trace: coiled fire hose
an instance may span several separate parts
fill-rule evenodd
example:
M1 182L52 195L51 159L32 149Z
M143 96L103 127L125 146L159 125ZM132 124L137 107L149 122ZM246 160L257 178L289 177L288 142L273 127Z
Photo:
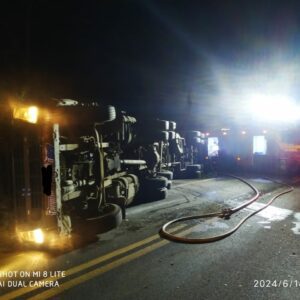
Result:
M245 208L257 200L261 196L260 193L256 187L245 180L239 177L232 175L225 175L239 180L249 186L255 193L255 194L252 198L238 206L234 208L226 208L218 212L211 213L200 215L196 215L179 218L170 221L163 225L160 231L160 235L164 238L176 242L194 244L208 243L217 241L229 236L239 229L243 223L254 215L266 208L270 205L279 197L285 194L292 192L294 188L288 184L279 182L272 180L273 182L287 187L284 191L280 192L275 195L263 206L259 209L249 214L245 217L235 226L230 230L222 234L213 236L209 236L201 238L191 238L178 236L174 234L169 233L167 229L172 224L190 220L202 219L214 217L219 217L225 219L229 219L231 215Z

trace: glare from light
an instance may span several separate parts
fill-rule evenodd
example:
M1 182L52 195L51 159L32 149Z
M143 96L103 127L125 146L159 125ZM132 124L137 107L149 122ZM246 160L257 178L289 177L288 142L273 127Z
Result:
M39 110L38 109L36 106L31 106L27 107L21 106L16 106L14 109L13 113L13 117L16 119L18 119L26 121L33 124L37 123L38 119Z
M267 140L265 136L253 136L253 154L262 155L266 155L267 153Z
M244 135L246 134L246 131L242 131L241 134Z
M21 242L30 242L38 244L43 244L45 240L44 232L39 228L32 230L27 231L29 230L23 231L24 230L19 231L17 228L17 233Z
M32 106L28 108L28 114L27 118L28 122L33 123L37 123L38 117L38 108L36 106Z
M277 121L282 122L294 122L300 119L300 106L295 103L290 97L281 95L270 95L258 94L254 94L249 97L249 109L254 118L269 122L273 122Z
M224 130L223 135L227 135L227 132L225 131Z
M35 229L33 232L33 234L34 242L38 244L42 244L44 241L44 234L42 230L40 229Z
M208 132L207 131L206 136L209 136L211 134Z
M263 134L266 134L267 132L267 130L263 130Z

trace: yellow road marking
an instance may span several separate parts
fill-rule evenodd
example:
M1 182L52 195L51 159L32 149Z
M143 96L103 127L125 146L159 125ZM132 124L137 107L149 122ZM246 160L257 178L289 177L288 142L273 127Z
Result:
M74 274L89 268L96 265L120 255L130 251L134 249L149 243L159 238L159 234L154 235L149 237L145 239L129 245L104 255L96 258L67 270L66 271L66 277ZM33 291L41 288L37 287L28 287L30 286L18 289L0 296L0 300L6 300L13 299ZM181 229L187 225L180 225L173 228L170 232L174 232ZM53 281L53 277L51 278L49 277L42 280L43 282L48 281Z
M132 261L149 253L171 242L167 240L163 240L148 246L142 249L128 255L120 258L108 264L91 271L87 273L70 280L60 285L59 287L50 289L40 293L32 297L28 298L28 300L34 300L47 299L53 297L66 291L76 286L92 279L113 269ZM180 235L185 235L191 232L195 226L180 233Z

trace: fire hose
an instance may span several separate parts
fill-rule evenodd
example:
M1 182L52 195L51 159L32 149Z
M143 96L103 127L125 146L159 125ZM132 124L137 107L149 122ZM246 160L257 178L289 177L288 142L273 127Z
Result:
M272 204L276 199L285 194L292 192L294 188L287 184L272 180L273 182L281 185L286 187L285 190L278 193L271 198L267 203L257 210L252 212L242 219L241 219L239 223L231 229L225 233L213 236L209 236L200 238L191 238L178 236L174 234L169 233L167 229L170 225L181 222L189 220L204 219L208 218L217 217L225 219L229 219L231 215L245 208L251 204L259 199L261 195L257 188L253 185L245 180L239 177L232 175L225 175L239 180L244 183L252 189L256 193L252 198L238 206L233 208L225 208L219 212L215 212L206 214L183 217L172 220L163 225L160 231L160 235L164 238L176 242L194 244L208 243L217 241L225 238L229 236L239 229L244 222L259 212L263 210Z

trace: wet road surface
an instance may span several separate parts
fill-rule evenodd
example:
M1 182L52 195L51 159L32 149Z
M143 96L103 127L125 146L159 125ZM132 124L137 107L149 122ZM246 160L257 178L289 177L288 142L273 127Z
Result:
M234 207L246 200L252 195L252 191L242 183L229 178L198 180L176 180L166 200L139 205L128 209L127 218L119 228L99 236L98 240L81 248L64 253L56 253L44 251L1 252L0 259L1 264L0 273L0 299L168 299L299 299L300 291L300 189L296 183L294 192L281 197L270 207L251 218L233 235L223 240L211 244L191 245L175 243L163 239L157 234L164 222L183 216L217 211L225 207ZM200 222L193 221L173 226L173 230L184 236L197 237L212 235L226 231L248 213L259 208L275 193L282 190L281 186L261 178L249 178L251 182L265 195L258 202L228 219L213 218ZM13 275L10 279L4 276L9 271L18 271L18 280ZM19 282L19 287L8 287L8 281ZM41 283L48 286L39 288ZM49 286L50 282L56 286Z

